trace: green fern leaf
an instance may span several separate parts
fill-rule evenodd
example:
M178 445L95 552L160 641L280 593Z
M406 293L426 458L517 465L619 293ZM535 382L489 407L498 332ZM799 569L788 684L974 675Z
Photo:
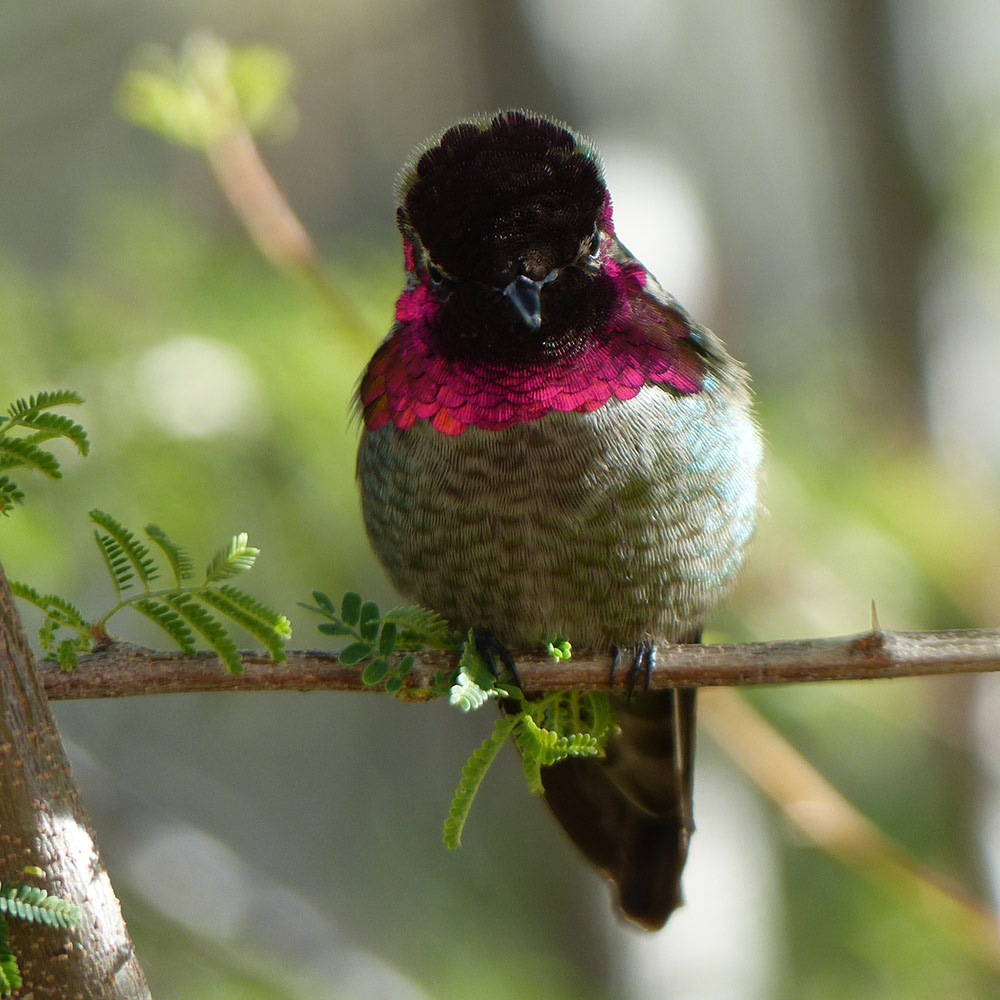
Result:
M395 624L397 628L396 649L411 649L432 648L446 650L458 649L461 644L462 638L460 634L451 630L447 621L436 612L420 605L393 608L386 612L382 622Z
M44 391L32 396L27 400L19 399L10 405L8 409L8 417L11 424L22 423L33 418L42 411L56 406L70 404L80 404L84 402L83 397L73 390L56 390L52 391Z
M284 615L278 612L242 591L229 584L225 584L215 589L226 596L232 601L257 618L274 629L279 635L285 638L290 638L292 633L289 619Z
M0 886L0 914L5 914L29 923L40 923L50 927L63 929L80 924L80 912L78 907L59 897L51 896L43 888L15 882L3 882Z
M70 602L54 594L40 594L36 589L17 581L10 581L11 592L17 597L41 609L46 614L38 631L40 647L47 652L54 650L62 670L70 671L77 665L79 654L93 648L93 639L90 632L90 625L78 608ZM61 628L69 629L77 633L56 643L55 634Z
M9 934L6 920L0 918L0 997L10 997L14 991L21 987L22 981L16 958L10 948L9 939Z
M248 544L248 535L245 531L233 536L230 542L216 553L209 565L206 572L205 583L207 584L234 576L251 569L260 550Z
M497 720L492 734L474 751L463 769L461 778L452 801L448 816L444 825L444 842L449 849L455 849L460 846L462 832L474 798L492 762L522 716L519 714Z
M541 794L545 791L541 776L541 771L542 763L539 758L525 753L522 750L521 757L522 769L530 791L534 794Z
M587 720L583 727L599 742L604 740L615 720L608 695L602 692L588 692L581 696L581 708Z
M226 665L231 674L238 675L244 671L239 654L232 640L222 625L204 608L194 602L189 594L178 594L166 597L167 602L197 633L201 635Z
M515 734L515 741L524 755L538 760L540 764L544 766L553 763L557 758L554 749L559 737L555 731L539 726L529 714L524 713L523 718Z
M62 474L56 457L24 437L17 438L0 436L0 469L23 466L37 470L52 478L60 478Z
M135 574L148 592L150 583L158 576L157 568L148 548L135 535L109 514L98 509L88 512L91 520L106 531L107 535L96 534L105 557L120 592L129 587L133 572L128 570L127 564L131 564Z
M145 530L147 535L164 553L170 565L174 575L176 584L180 586L183 581L192 577L194 572L193 562L183 547L171 540L161 528L151 523L146 526Z
M55 621L58 625L76 630L89 632L90 624L79 609L69 601L55 594L44 594L41 599L47 616Z
M65 415L45 412L20 421L21 425L36 432L28 436L25 440L34 443L59 437L66 438L74 444L81 455L86 456L89 452L90 446L88 437L83 427Z
M16 580L8 580L9 586L13 595L22 599L44 610L46 606L43 597L35 588Z
M79 665L79 653L88 652L92 647L93 642L75 637L68 637L59 642L56 648L56 656L61 672L70 673Z
M24 493L11 478L5 475L0 475L0 514L6 515L17 505L23 502L24 497Z
M469 680L485 691L491 691L496 685L496 679L488 664L480 652L476 644L473 630L470 629L462 647L458 663L458 675L465 674Z
M82 427L66 416L44 412L47 408L64 403L78 403L83 401L77 393L66 390L44 392L26 399L19 399L8 407L6 419L0 419L0 515L7 515L24 497L23 491L4 471L23 466L38 471L51 478L60 478L62 474L57 456L40 446L41 442L58 437L64 437L72 441L83 455L89 451L89 441ZM12 437L8 433L19 426L33 432L23 436Z
M193 655L196 651L195 635L178 613L166 604L147 598L142 598L131 603L132 607L149 618L171 637L174 641L186 654Z
M125 590L129 589L132 585L131 581L134 575L130 562L119 544L110 536L102 534L95 530L95 538L120 599Z
M58 628L58 623L50 618L46 617L39 629L38 633L40 646L42 650L47 652L52 650L55 645L55 633Z
M208 588L198 592L199 599L214 608L263 643L276 663L285 661L287 657L284 648L284 637L290 634L290 625L285 617L278 614L232 586L224 588Z
M49 896L49 900L54 902L46 908L46 912L50 914L52 918L51 926L65 929L77 927L81 924L81 913L79 907L68 901Z
M557 744L561 755L559 759L566 757L585 757L596 756L600 753L598 741L591 733L579 732L561 738Z
M489 692L478 685L465 672L461 672L457 675L456 682L451 687L449 693L449 703L466 713L480 709L489 699Z
M592 734L584 732L577 732L562 736L557 730L540 727L526 711L521 723L515 732L514 739L526 760L530 758L538 763L539 767L549 766L570 756L579 757L596 756L600 751L598 742ZM526 765L525 772L531 784L531 775Z

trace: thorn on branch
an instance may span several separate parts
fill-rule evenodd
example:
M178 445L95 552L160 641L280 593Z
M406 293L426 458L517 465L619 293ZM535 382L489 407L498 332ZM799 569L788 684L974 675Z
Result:
M882 637L883 631L878 618L875 600L871 600L871 629L873 637Z

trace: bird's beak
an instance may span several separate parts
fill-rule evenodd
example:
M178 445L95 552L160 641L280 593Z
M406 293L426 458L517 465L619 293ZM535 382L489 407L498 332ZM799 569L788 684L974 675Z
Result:
M557 277L557 270L553 270L541 280L532 280L521 274L504 288L502 294L510 300L523 322L532 329L536 330L540 328L541 322L540 291L543 285L549 283Z

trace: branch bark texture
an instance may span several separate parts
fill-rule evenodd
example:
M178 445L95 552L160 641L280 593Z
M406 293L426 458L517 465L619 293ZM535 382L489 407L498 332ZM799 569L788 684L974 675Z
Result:
M72 998L76 1000L142 1000L150 995L109 879L98 854L95 837L85 813L51 715L35 663L3 571L0 566L0 790L0 878L19 881L26 866L37 866L46 873L42 887L79 905L83 923L77 931L58 931L9 920L12 949L17 956L24 982L19 995L41 998Z
M1000 670L1000 629L958 630L928 632L892 632L876 627L873 631L848 637L735 644L659 645L649 688L767 685L816 681L875 679ZM39 665L46 694L52 700L137 696L147 694L239 690L247 691L380 690L361 683L361 667L340 665L335 652L291 650L285 663L273 664L263 653L243 652L244 674L231 676L212 653L187 654L162 652L115 641L84 657L73 673L63 673L52 661ZM629 682L628 655L624 650L612 684L610 655L585 654L558 663L540 651L514 652L522 687L529 693L556 690L626 690ZM453 670L457 654L427 651L419 653L400 696L416 699L427 697L437 672Z

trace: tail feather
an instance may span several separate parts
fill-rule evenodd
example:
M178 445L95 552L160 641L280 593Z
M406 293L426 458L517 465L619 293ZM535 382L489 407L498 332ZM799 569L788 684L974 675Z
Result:
M626 916L652 931L663 926L672 911L682 904L681 877L693 828L692 813L695 689L680 689L641 695L616 705L621 731L610 742L605 760L570 758L542 770L545 799L568 834L591 862L605 871L618 887L620 905Z

